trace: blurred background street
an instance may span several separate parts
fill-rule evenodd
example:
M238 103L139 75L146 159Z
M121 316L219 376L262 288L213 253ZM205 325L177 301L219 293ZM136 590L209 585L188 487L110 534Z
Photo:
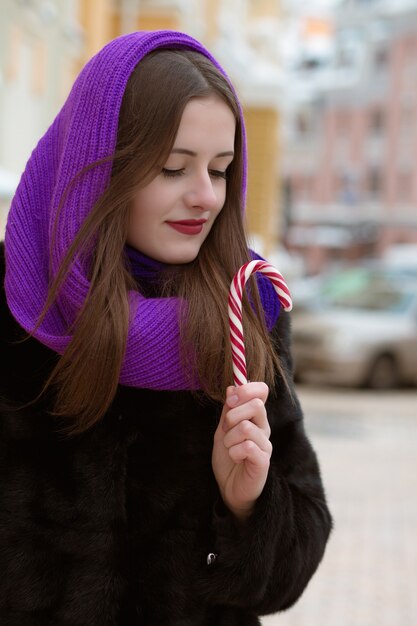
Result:
M300 386L299 393L305 413L307 430L318 454L335 526L323 562L299 602L286 612L264 618L263 626L417 626L417 496L417 392L413 390L385 393L346 391Z

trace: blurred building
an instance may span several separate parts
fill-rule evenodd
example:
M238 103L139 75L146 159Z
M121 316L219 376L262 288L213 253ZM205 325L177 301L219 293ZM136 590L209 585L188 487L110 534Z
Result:
M82 33L76 22L76 3L65 0L0 0L1 13L0 26L0 239L3 235L8 207L21 173L30 154L40 137L46 130L66 96L74 77L75 64L83 45Z
M288 246L304 255L309 273L314 273L331 263L353 262L364 257L378 256L391 244L417 242L417 170L415 166L417 151L417 6L411 1L361 0L346 0L339 4L332 21L334 34L330 56L323 62L313 55L296 68L298 92L294 86L292 107L289 112L285 151L285 179L284 190Z
M33 148L41 135L48 127L67 94L74 76L74 63L79 56L83 45L82 33L77 24L76 13L76 3L65 0L1 0L0 41L0 166L16 175L20 174Z
M5 7L0 29L0 60L3 80L0 85L0 166L19 175L32 149L51 121L62 103L76 75L86 61L108 41L118 35L136 30L153 30L162 28L185 31L204 42L227 70L241 98L247 125L249 156L249 171L247 213L248 229L259 251L268 255L279 239L280 182L280 67L277 37L281 27L279 3L275 0L145 0L1 0Z

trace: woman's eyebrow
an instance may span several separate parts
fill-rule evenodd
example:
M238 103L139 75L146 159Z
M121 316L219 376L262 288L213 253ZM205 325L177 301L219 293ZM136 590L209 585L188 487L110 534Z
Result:
M175 153L188 155L194 157L198 154L190 150L181 148L173 148L171 152L171 154ZM215 158L229 156L234 156L234 152L232 151L225 151L215 155Z

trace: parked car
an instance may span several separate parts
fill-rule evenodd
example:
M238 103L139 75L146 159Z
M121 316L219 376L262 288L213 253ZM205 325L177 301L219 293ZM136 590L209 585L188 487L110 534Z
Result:
M397 387L404 384L417 384L417 280L413 277L367 268L346 271L316 284L316 291L307 298L303 296L299 308L295 297L293 321L293 349L296 375L299 380L322 383L356 386L367 386L378 389Z

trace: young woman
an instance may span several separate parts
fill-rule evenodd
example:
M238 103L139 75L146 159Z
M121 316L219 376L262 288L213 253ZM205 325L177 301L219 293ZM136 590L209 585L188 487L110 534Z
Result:
M111 42L85 66L58 116L32 153L11 206L2 253L0 420L0 623L4 626L250 626L259 624L259 615L288 608L301 594L321 560L331 525L316 458L303 429L302 413L292 383L288 314L279 312L279 302L267 278L251 279L244 305L246 353L251 382L234 389L228 333L227 296L231 279L241 265L257 255L247 248L243 224L246 175L245 135L241 110L230 82L218 64L198 42L181 32L130 33Z

